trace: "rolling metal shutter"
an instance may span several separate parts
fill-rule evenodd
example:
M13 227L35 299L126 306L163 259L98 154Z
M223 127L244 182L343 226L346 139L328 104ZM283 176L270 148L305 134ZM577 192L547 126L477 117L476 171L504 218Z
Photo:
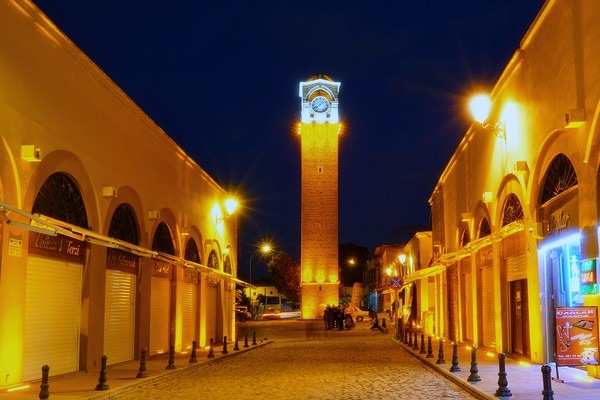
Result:
M41 378L41 367L45 364L50 365L50 375L58 375L77 371L79 362L79 344L82 282L82 265L54 259L30 256L27 265L24 336L24 357L23 380L27 381Z
M481 289L482 311L481 313L482 317L482 324L481 324L483 332L482 344L484 347L495 348L495 321L494 298L493 273L493 267L489 266L481 269Z
M150 317L150 326L149 355L168 353L169 349L170 319L170 310L171 280L157 277L151 277L151 294Z
M505 263L507 281L512 281L524 279L527 279L527 253L521 253L521 254L506 258Z
M107 362L109 365L134 359L135 308L136 284L136 275L117 270L107 269L106 274L104 338L104 353L108 357Z
M182 312L183 316L182 327L182 343L181 347L182 351L191 350L192 346L192 341L196 340L197 312L197 289L198 285L193 283L187 283L183 283L183 291Z

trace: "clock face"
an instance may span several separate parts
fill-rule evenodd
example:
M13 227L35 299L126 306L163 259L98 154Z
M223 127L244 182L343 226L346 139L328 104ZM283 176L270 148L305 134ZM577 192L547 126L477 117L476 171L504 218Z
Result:
M329 108L330 104L327 98L323 96L316 96L311 102L311 106L314 111L320 113L327 111Z

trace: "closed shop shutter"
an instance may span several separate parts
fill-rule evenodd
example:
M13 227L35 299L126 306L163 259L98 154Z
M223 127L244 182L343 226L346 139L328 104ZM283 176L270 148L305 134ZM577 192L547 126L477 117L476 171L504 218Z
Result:
M165 353L169 351L170 315L170 310L171 280L157 277L152 277L151 282L150 326L149 355Z
M217 286L210 283L208 283L206 293L206 313L205 317L206 325L206 336L208 343L211 337L217 343L220 339L216 338L217 331L216 327L217 307Z
M136 284L136 275L118 270L107 269L106 274L104 340L104 353L108 357L107 362L109 365L134 359L135 306Z
M197 312L197 284L185 282L187 283L183 283L183 291L182 312L183 316L182 329L182 351L191 350L192 346L192 341L196 340Z
M473 341L473 315L472 276L471 272L464 274L464 299L465 303L464 308L464 323L463 325L465 330L464 335L464 339L468 341Z
M78 371L79 356L80 317L82 282L82 265L54 259L30 256L27 265L24 336L24 358L23 381L40 379L42 366L46 364L51 365L50 374L56 375Z
M490 266L481 269L481 289L482 311L482 323L483 337L482 344L484 347L495 348L495 322L494 299L493 274L493 268Z
M527 253L521 253L521 254L506 258L505 263L507 281L512 281L524 279L527 279Z

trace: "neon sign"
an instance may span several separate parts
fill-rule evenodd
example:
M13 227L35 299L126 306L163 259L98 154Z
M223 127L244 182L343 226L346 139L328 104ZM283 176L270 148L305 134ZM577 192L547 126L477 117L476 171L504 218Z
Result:
M585 294L597 294L598 292L597 267L596 263L596 259L581 260L579 265L580 273L580 293Z

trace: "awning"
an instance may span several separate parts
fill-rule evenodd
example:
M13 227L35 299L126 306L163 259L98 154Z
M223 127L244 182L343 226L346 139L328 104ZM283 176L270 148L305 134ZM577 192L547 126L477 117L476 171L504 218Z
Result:
M432 275L438 274L442 272L446 269L446 264L436 264L434 266L418 270L412 273L405 275L402 282L406 285L414 281L422 279Z
M257 287L241 280L231 275L204 265L197 263L172 255L152 250L117 239L106 236L74 225L69 223L39 214L31 214L0 201L0 213L5 216L8 224L40 233L51 235L61 234L74 239L98 245L117 249L131 253L138 256L150 258L211 274L226 278L239 285L251 288ZM13 221L8 218L8 212L13 212L27 218L31 221L29 225Z

